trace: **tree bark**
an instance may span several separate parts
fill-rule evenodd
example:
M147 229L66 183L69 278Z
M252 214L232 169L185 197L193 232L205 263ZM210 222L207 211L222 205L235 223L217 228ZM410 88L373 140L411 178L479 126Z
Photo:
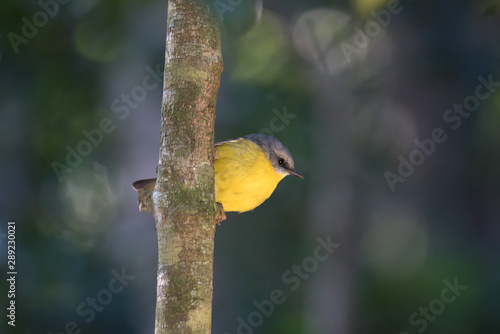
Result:
M214 128L216 99L223 67L220 42L219 22L210 3L199 0L169 0L161 124L161 138L159 159L158 178L153 194L153 214L155 218L158 242L157 301L156 310L155 333L211 333L214 235L217 211L215 205L214 182Z

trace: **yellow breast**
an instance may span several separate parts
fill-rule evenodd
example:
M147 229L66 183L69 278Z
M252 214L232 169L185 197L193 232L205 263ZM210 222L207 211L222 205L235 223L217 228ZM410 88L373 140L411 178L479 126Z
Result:
M258 206L270 197L279 182L284 176L275 172L271 164L260 147L251 141L241 138L240 139L223 143L217 147L219 156L215 161L214 167L215 173L215 189L216 201L221 203L226 211L234 211L243 212L251 210Z

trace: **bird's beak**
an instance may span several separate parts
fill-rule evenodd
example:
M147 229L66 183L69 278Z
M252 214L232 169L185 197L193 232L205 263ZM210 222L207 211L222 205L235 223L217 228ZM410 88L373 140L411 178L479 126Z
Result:
M289 170L289 172L288 170L289 174L293 175L302 179L304 179L304 176L297 171L295 170Z

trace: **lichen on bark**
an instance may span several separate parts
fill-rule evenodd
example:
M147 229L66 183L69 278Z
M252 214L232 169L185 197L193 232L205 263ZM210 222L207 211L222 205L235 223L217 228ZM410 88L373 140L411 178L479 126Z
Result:
M214 171L214 137L215 107L222 69L219 24L210 2L197 0L170 0L168 6L167 31L162 109L160 153L157 183L152 196L153 213L156 223L159 251L158 262L156 333L211 333L211 314L214 236L217 211L215 204Z

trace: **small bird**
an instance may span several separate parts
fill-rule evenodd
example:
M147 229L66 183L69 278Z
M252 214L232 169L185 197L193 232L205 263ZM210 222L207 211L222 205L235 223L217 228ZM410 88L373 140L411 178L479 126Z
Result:
M243 137L215 143L217 152L214 164L215 180L215 191L216 201L221 203L225 212L244 212L252 210L261 204L270 197L279 182L287 175L293 175L303 179L302 175L295 169L293 159L288 149L276 138L262 134L251 134ZM138 191L142 189L153 191L157 178L135 181L132 186Z

